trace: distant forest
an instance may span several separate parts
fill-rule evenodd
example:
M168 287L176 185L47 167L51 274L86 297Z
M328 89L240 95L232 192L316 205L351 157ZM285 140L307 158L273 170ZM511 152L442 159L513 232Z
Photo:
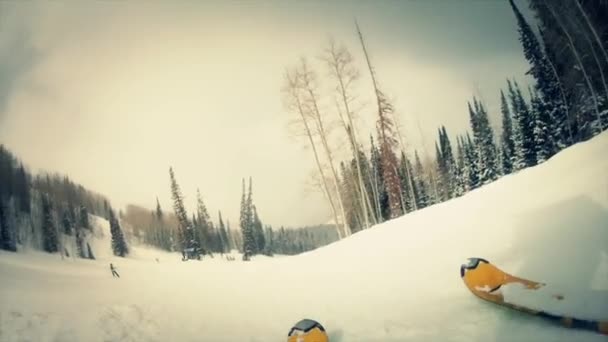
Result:
M95 233L90 220L90 214L111 220L113 245L117 254L125 254L127 248L118 222L112 219L114 213L107 199L101 195L86 189L82 186L71 181L68 177L57 174L44 173L32 175L16 157L2 145L0 147L0 248L10 251L17 251L19 246L23 248L31 248L69 256L71 251L79 257L93 259L95 254L88 241Z
M112 247L115 255L124 256L128 254L130 242L138 242L169 251L181 251L188 246L181 243L178 216L173 212L164 212L158 202L155 211L129 204L124 212L113 209L108 199L75 183L66 176L48 173L33 175L16 156L0 144L0 248L10 251L30 248L63 255L85 258L94 259L95 253L88 242L96 233L89 215L96 215L109 221L112 238ZM255 254L276 254L293 255L314 249L337 240L336 230L331 224L291 229L280 228L275 231L270 225L263 226L256 212L255 222L250 221L255 230ZM219 211L217 223L212 222L199 192L197 213L187 220L187 228L194 233L193 238L201 249L200 254L226 253L234 249L244 252L250 246L244 242L241 228L233 229L228 222L224 223Z

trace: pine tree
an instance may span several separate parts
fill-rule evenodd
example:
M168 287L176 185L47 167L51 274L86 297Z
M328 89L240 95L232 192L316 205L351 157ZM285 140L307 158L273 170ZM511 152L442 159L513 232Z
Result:
M552 135L550 140L556 141L558 145L564 147L569 144L569 121L566 101L560 80L551 63L544 52L535 34L515 4L513 0L509 0L510 4L518 22L518 29L525 57L532 66L528 73L532 75L536 81L535 88L538 93L536 103L539 117L548 118L547 125L551 121L555 121L554 127L547 127L553 131L547 133Z
M194 236L194 230L189 221L188 216L183 202L183 198L181 191L177 183L172 167L169 171L170 175L171 190L172 196L174 202L173 207L178 223L178 245L181 251L187 248L194 248L195 241Z
M30 192L30 186L28 176L22 163L16 171L15 180L16 194L19 201L19 211L29 214L31 207L30 203L31 199Z
M523 168L533 166L537 163L535 150L534 129L534 118L529 107L523 97L519 86L516 81L508 82L509 95L514 111L514 141L515 151L514 170L520 170Z
M256 253L262 253L265 249L265 244L266 244L263 227L262 223L258 215L255 205L253 207L253 219L252 226L255 238Z
M16 252L17 248L15 236L11 226L9 224L8 215L2 196L0 196L0 248L4 249L4 250Z
M43 247L46 252L51 253L55 253L59 251L59 242L53 214L52 204L47 194L42 196L42 216L43 220L42 224L43 238Z
M222 253L226 253L230 252L231 247L230 243L230 239L222 218L221 211L218 212L219 220L218 226L221 244L222 247L220 252Z
M197 189L197 214L198 226L200 238L200 246L203 250L203 254L209 253L210 255L215 248L213 241L213 237L212 224L210 216L201 196L199 189Z
M438 129L439 145L435 144L436 150L436 158L438 178L437 183L438 189L442 202L453 197L454 197L456 181L455 180L457 170L456 168L454 156L450 141L444 126Z
M464 145L462 139L459 135L457 138L457 153L456 164L455 171L456 169L455 178L455 189L454 195L457 197L464 195L468 191L467 184L468 186L465 176L465 158Z
M114 211L110 208L109 214L109 218L111 237L113 254L117 256L123 257L128 254L128 247L124 238L124 235L117 218L114 213Z
M79 212L79 226L85 229L91 230L92 226L90 224L89 219L88 210L85 206L81 206Z
M467 189L472 190L478 188L480 185L478 165L478 154L477 149L472 140L468 131L466 135L466 140L463 139L464 145L463 144L464 156L464 172L467 185Z
M478 177L481 184L486 184L498 178L499 173L498 168L497 150L492 129L490 125L488 115L483 103L479 102L475 98L473 99L474 109L469 102L468 106L474 139L474 146L477 153L477 169L479 173Z
M255 254L256 250L256 245L255 234L253 228L253 210L252 187L252 182L250 177L249 188L249 192L246 198L245 195L245 182L243 179L243 191L241 211L241 222L240 222L243 239L243 256L244 260L249 260L249 258Z
M503 174L510 174L513 170L513 162L515 157L514 154L515 148L513 132L512 116L506 99L504 93L501 88L500 95L501 93L501 104L502 124L501 147L501 162L502 170Z
M372 202L379 224L389 218L388 195L383 176L384 173L381 161L379 149L377 147L374 143L373 137L370 134L371 144L370 157L372 185L372 191L374 194L374 199Z
M162 221L163 217L163 213L157 196L156 200L157 204L156 209L156 218L158 221Z
M237 249L236 242L235 244L235 239L233 235L232 230L230 227L229 221L227 221L226 224L227 237L228 245L228 252L230 252L234 249Z
M264 254L268 255L269 256L273 256L275 252L275 243L274 232L272 228L272 226L267 226L265 230L265 236L266 248L264 252Z
M410 184L411 184L410 179L407 177L412 174L411 171L410 163L406 155L402 151L399 166L399 175L401 183L402 193L401 195L403 203L403 208L405 213L414 211L415 206L414 189L411 189Z
M427 207L431 204L429 197L429 191L428 184L425 178L425 171L418 154L415 150L415 186L417 190L417 206L419 209Z
M531 105L531 112L534 122L534 128L535 154L537 163L541 163L549 159L556 151L556 150L551 132L551 119L548 112L545 109L541 99L536 91L530 89Z
M67 235L72 235L73 229L73 225L70 217L69 210L70 209L66 209L63 213L62 219L63 233Z

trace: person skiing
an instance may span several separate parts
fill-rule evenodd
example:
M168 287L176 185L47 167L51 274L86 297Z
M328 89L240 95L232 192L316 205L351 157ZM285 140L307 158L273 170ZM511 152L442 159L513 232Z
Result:
M120 278L120 277L112 263L110 263L110 267L113 277L117 277Z

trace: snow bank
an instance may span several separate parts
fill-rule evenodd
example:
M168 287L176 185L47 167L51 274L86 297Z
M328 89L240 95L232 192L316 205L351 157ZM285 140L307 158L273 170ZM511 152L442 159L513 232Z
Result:
M186 262L179 261L180 256L137 246L129 259L115 258L108 252L94 261L69 259L39 253L17 254L0 252L0 340L73 341L284 341L291 325L305 317L319 320L329 330L331 342L366 341L605 341L606 337L594 333L565 329L541 319L504 309L478 299L467 290L460 279L459 266L467 257L482 256L508 272L565 289L579 300L576 307L580 312L607 317L608 302L595 300L592 308L584 302L592 295L600 299L608 288L608 160L608 132L589 141L573 146L541 165L509 176L457 199L422 210L363 231L341 241L298 256L278 258L257 258L251 262L228 262L219 258ZM112 279L108 262L116 264L121 279ZM108 243L107 237L98 243Z

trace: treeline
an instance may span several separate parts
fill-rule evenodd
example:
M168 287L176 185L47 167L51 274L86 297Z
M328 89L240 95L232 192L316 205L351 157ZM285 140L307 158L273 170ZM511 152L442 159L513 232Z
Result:
M165 214L157 198L156 210L152 211L133 205L128 205L122 219L132 227L133 237L143 243L169 251L181 251L185 259L199 259L203 256L213 257L214 253L221 254L236 250L243 254L243 259L248 260L253 256L259 254L270 256L277 254L291 255L314 249L337 240L334 227L329 225L286 229L282 227L276 231L269 225L263 224L253 200L252 180L250 178L248 192L243 178L239 229L232 229L229 222L224 220L219 210L216 222L211 219L199 190L197 190L197 202L196 213L190 216L186 212L181 191L172 168L170 168L170 181L174 212Z
M272 227L268 227L267 234L267 241L271 241L269 249L273 254L290 255L294 255L315 249L319 247L327 245L339 239L338 238L334 225L320 225L318 226L307 226L294 229L282 227L276 231L272 230Z
M42 173L33 176L21 162L8 150L0 144L0 247L5 250L14 251L25 248L31 248L53 253L60 253L65 256L74 256L93 259L94 253L88 241L93 234L93 228L89 220L89 213L111 219L113 212L106 197L90 191L72 181L65 175ZM118 255L124 255L129 251L121 229L117 221L112 224L112 233L114 252Z
M405 140L396 121L394 108L378 80L360 28L356 24L356 30L371 79L376 114L376 132L369 135L371 149L364 151L355 119L358 115L356 100L360 71L347 46L330 40L321 53L324 78L319 70L304 58L285 72L282 91L287 109L293 113L313 154L322 189L326 197L335 221L340 223L336 231L340 238L376 224L461 195L510 173L542 163L561 150L602 132L608 124L608 89L605 74L608 70L608 55L605 48L608 34L608 5L589 0L583 4L576 0L549 1L531 0L531 7L539 21L538 36L526 21L513 1L509 1L516 18L524 55L531 67L529 73L536 82L523 90L515 80L509 79L500 94L502 125L499 135L492 129L486 104L474 97L468 103L470 132L456 136L456 143L451 141L446 128L440 126L433 158L415 151L410 155L405 148ZM348 139L352 158L338 162L330 142L336 134L335 127L339 128L341 140ZM332 85L328 91L321 88L321 84Z

